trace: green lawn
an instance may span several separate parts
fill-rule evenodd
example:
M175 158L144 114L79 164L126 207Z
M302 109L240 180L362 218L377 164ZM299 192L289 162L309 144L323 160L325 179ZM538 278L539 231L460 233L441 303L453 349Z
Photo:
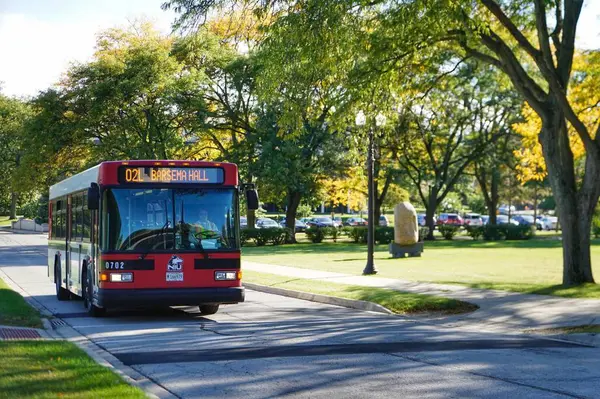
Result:
M0 363L0 398L146 398L145 394L140 390L127 384L117 375L110 370L97 364L81 350L71 343L63 341L21 341L9 342L0 342L0 351L2 359Z
M0 226L9 226L11 225L11 221L8 216L0 216Z
M1 278L0 281L0 325L24 326L25 327L42 328L42 323L38 312L28 304L26 302L21 295L15 292L7 286Z
M307 279L290 279L289 277L251 271L244 271L244 277L245 281L258 284L287 289L350 299L367 301L379 304L398 314L403 314L429 312L440 312L446 314L453 314L469 312L478 309L476 305L448 298L400 292L386 289L332 283Z
M593 285L571 288L560 287L562 276L562 250L560 241L553 236L524 241L504 241L492 242L465 240L425 242L425 253L419 258L392 259L387 252L387 245L376 245L375 261L379 272L378 276L416 281L463 284L483 288L498 289L573 297L600 298L600 286ZM366 261L366 246L350 243L330 243L312 244L305 243L292 245L257 247L245 247L243 251L244 259L248 261L351 274L360 276ZM596 268L596 275L600 270L600 240L595 240L592 246L592 261Z

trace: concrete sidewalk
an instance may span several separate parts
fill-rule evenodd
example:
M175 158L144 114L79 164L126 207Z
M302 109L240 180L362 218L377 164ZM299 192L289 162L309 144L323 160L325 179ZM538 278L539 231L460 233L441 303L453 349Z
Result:
M475 289L463 286L416 282L371 276L358 276L291 267L243 261L243 269L286 276L293 278L312 279L334 283L393 289L400 291L447 297L476 304L481 308L473 313L457 316L450 316L443 318L455 324L485 324L488 328L495 325L500 329L512 328L522 330L591 324L600 323L600 299L574 299L551 296L522 294L504 291Z

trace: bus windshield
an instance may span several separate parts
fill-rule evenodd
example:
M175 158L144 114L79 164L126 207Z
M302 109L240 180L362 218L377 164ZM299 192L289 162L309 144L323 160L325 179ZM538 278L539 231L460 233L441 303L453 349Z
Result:
M122 189L115 188L105 190L103 196L101 234L102 239L101 244L103 251L149 252L154 251L196 251L228 249L239 249L239 241L236 233L235 222L237 215L237 197L235 189L199 188Z

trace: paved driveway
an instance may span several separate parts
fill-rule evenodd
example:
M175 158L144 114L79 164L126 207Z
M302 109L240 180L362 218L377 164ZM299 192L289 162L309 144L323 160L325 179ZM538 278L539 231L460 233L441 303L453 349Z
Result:
M516 335L479 331L477 326L454 328L424 321L364 312L249 291L246 303L223 307L218 314L202 318L193 307L113 312L107 318L96 319L85 316L81 301L58 302L54 297L54 287L46 276L45 257L45 237L38 235L14 235L0 231L0 267L5 274L36 300L64 321L125 363L179 397L222 397L227 396L261 398L286 396L320 398L356 397L475 398L529 398L600 397L600 353L598 349Z

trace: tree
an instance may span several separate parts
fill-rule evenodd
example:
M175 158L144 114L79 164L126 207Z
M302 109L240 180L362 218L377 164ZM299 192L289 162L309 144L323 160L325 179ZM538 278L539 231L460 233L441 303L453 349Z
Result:
M428 239L434 239L434 215L438 207L474 162L485 157L497 142L508 135L507 122L511 117L511 100L509 95L500 88L495 88L486 70L479 72L471 65L467 64L459 68L458 73L437 81L437 85L429 89L425 96L421 96L405 106L404 116L398 123L397 159L403 171L413 183L426 210L426 223L429 228ZM447 104L454 104L450 108Z
M23 151L23 138L25 125L31 116L31 110L24 101L17 99L6 97L0 93L0 175L1 179L4 183L2 189L7 191L10 195L10 205L9 218L12 219L16 218L16 210L18 198L18 185L16 184L15 173L20 164Z
M563 247L563 284L568 285L594 281L591 267L590 246L591 219L600 194L597 177L600 172L600 127L597 116L587 123L583 116L579 114L568 95L571 83L587 76L581 77L573 74L576 31L584 0L570 0L551 2L536 0L531 4L519 1L499 2L492 0L481 0L476 3L464 1L445 8L441 1L429 1L426 6L432 10L438 5L447 16L449 12L454 27L447 27L439 34L446 37L450 35L460 44L466 54L491 65L505 73L510 79L515 88L539 117L542 122L537 136L541 144L549 179L563 223L562 243ZM582 143L586 155L582 173L577 173L576 162L569 134L569 127L573 128ZM552 15L553 27L549 26L548 15Z

